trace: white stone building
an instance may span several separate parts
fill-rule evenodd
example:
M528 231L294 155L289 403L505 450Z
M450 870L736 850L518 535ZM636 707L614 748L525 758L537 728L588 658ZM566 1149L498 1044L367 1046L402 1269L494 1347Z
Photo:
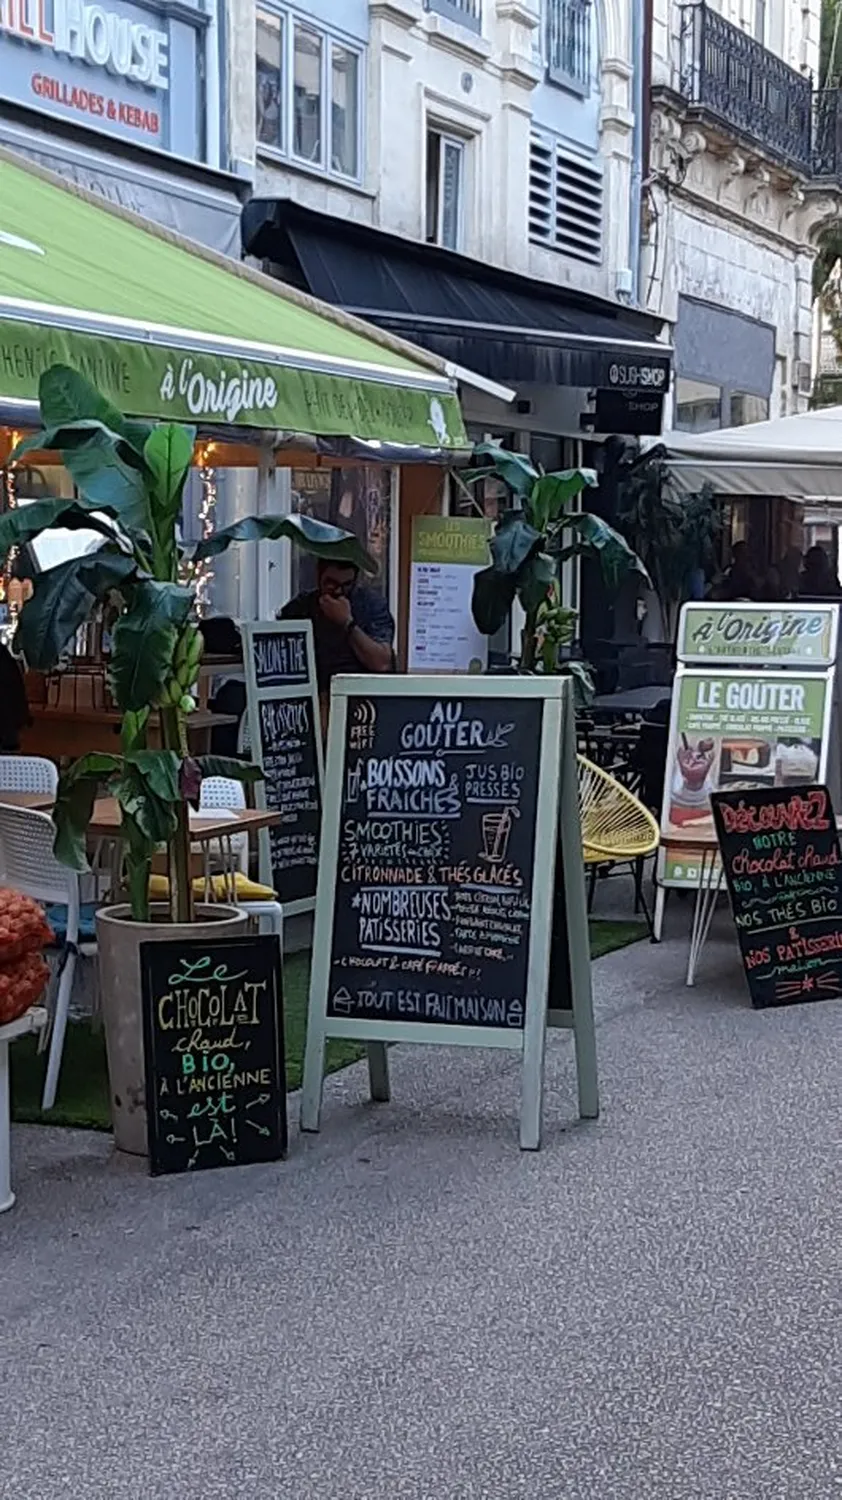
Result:
M645 197L645 297L649 309L672 324L675 353L672 422L678 428L699 431L754 421L803 409L809 399L811 379L811 279L817 229L838 207L834 153L835 124L816 109L815 81L819 58L820 0L699 0L693 4L654 0L651 138Z

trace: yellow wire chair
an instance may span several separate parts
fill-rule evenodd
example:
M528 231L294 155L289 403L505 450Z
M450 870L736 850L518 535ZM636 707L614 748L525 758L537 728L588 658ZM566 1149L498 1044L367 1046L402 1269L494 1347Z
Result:
M577 755L579 806L585 866L589 873L588 910L592 905L599 869L607 865L629 864L634 875L635 891L635 912L642 908L651 938L655 940L652 918L643 893L644 860L657 850L660 836L658 822L636 796L606 771L583 756Z

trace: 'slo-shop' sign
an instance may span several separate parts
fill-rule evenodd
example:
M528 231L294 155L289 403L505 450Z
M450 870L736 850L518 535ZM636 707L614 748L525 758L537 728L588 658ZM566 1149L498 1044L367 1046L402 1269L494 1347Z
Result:
M388 1097L385 1042L398 1040L519 1050L524 1059L521 1144L532 1149L539 1144L544 1031L547 1025L553 899L565 901L571 960L571 1019L563 1022L577 1031L582 1114L597 1113L587 928L581 860L569 683L556 679L503 679L444 677L347 678L334 679L302 1110L303 1129L318 1129L326 1036L342 1036L377 1043L372 1085L374 1098ZM556 861L559 815L562 823L558 871Z
M834 812L828 788L821 784L794 790L779 788L714 794L711 802L752 1004L758 1009L842 997L842 862Z

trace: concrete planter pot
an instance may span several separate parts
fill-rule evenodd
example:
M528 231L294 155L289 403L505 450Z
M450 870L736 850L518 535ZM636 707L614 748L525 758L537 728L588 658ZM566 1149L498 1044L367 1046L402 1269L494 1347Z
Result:
M147 1132L139 948L141 943L244 936L248 914L231 906L209 904L196 906L196 920L189 924L169 923L167 905L152 906L152 919L148 924L132 921L128 904L100 909L96 914L99 984L107 1054L111 1113L116 1147L132 1155L147 1155Z

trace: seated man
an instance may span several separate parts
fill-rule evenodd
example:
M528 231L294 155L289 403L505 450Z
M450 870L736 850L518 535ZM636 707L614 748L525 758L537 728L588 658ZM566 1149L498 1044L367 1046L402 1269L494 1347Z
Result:
M324 705L329 696L331 677L341 673L376 673L394 670L395 662L393 647L395 626L385 599L372 588L358 584L358 570L351 564L319 562L317 589L299 594L278 612L278 618L286 620L306 619L312 622L319 693Z

